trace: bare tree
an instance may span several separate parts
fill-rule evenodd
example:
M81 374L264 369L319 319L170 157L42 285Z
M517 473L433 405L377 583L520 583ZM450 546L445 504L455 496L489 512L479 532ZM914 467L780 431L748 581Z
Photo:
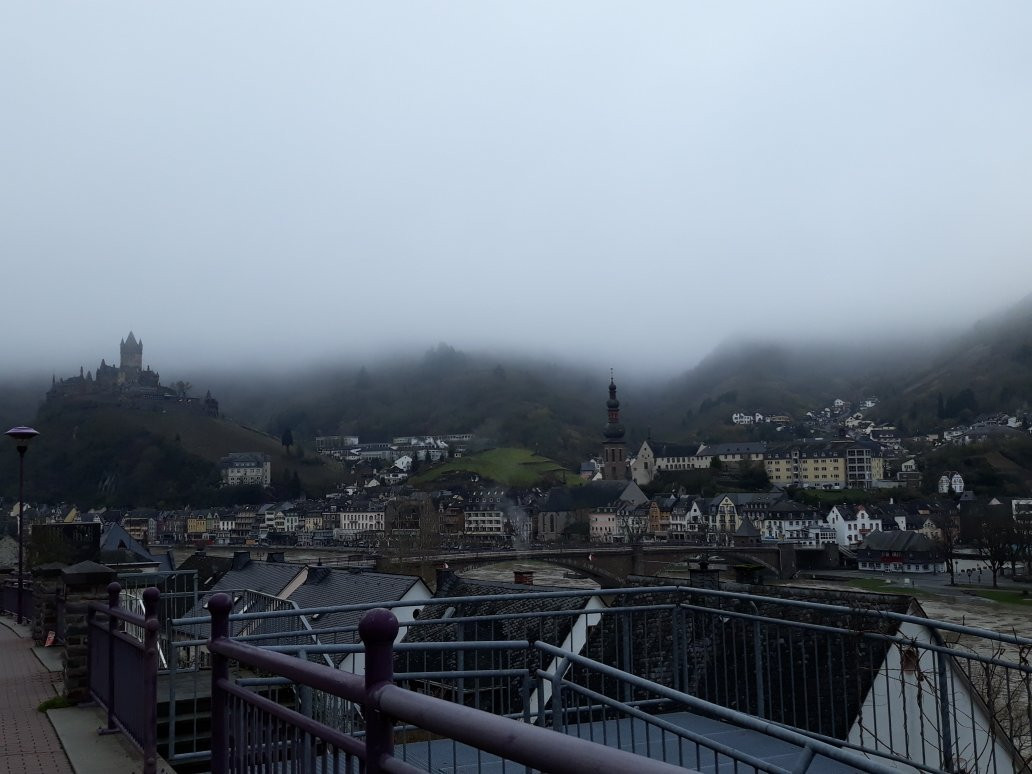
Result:
M975 513L975 528L974 543L982 558L987 564L992 574L994 588L998 588L998 575L1011 559L1015 544L1015 523L1010 513L1001 508L984 508Z
M939 532L936 542L947 567L950 577L950 586L955 585L955 566L953 558L955 548L959 540L959 515L954 511L950 510L934 515L932 520Z

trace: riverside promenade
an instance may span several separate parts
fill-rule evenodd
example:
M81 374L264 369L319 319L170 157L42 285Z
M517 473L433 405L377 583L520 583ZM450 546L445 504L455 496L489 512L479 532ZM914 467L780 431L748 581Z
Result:
M55 685L60 679L60 673L52 672L45 667L33 652L33 643L26 628L4 619L0 621L0 774L72 774L73 769L63 748L57 732L47 715L37 710L39 703L56 696Z

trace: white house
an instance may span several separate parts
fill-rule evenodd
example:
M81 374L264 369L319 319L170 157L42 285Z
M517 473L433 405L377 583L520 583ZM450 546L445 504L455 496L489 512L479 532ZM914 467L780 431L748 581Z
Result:
M651 482L656 473L655 460L655 454L648 440L642 442L642 444L638 452L629 464L632 480L641 487Z
M702 527L705 517L698 498L685 498L680 498L671 511L668 539L676 542L694 541L701 537Z
M352 538L364 533L384 531L384 506L380 504L370 504L365 506L346 508L338 514L339 522L335 535L339 538Z
M502 537L505 533L505 513L501 510L464 510L464 531L467 535L479 537Z
M615 509L607 509L594 512L589 515L590 533L590 538L592 542L598 542L609 543L613 542L615 535L620 533Z
M832 507L826 519L827 524L835 530L838 545L845 547L858 545L869 533L882 530L881 518L870 515L864 506L837 505Z
M965 484L963 478L959 472L948 471L940 477L938 484L938 492L941 494L949 494L947 493L959 494L963 493Z

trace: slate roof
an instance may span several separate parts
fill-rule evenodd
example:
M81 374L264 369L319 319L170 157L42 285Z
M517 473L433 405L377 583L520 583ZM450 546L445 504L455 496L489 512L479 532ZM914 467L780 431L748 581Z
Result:
M572 487L554 487L550 489L546 501L541 505L540 510L545 511L572 511L584 508L594 508L606 506L617 502L628 487L630 482L611 480L601 480L587 483L582 486Z
M750 518L746 517L743 518L739 527L735 532L733 536L740 537L760 537L761 534Z
M206 591L212 588L232 565L232 559L228 557L222 557L214 556L203 551L198 551L182 561L179 567L180 570L197 570L198 591Z
M764 442L757 443L733 443L706 445L698 450L697 456L716 456L732 454L764 454L768 445Z
M459 619L472 616L501 616L495 619L450 624L445 621L408 628L404 642L456 642L459 629L463 640L538 640L561 646L578 616L573 614L544 618L517 618L516 614L549 611L580 611L585 607L587 596L447 603L429 603L421 610L420 619ZM550 587L468 579L451 574L441 578L435 598L498 595L523 595L538 592L569 590ZM474 699L477 707L499 714L519 711L521 679L512 677L479 678ZM540 651L520 649L500 656L499 652L479 650L463 651L463 669L536 669L544 665ZM395 672L446 671L457 669L457 651L398 651L395 657ZM424 691L428 686L421 682L410 686Z
M224 591L246 589L274 596L279 595L304 569L304 565L275 562L260 562L251 560L242 568L228 570L211 589L212 594Z
M758 493L746 492L731 492L729 493L722 493L713 499L713 504L718 504L724 497L728 498L737 506L770 506L784 499L784 492L762 492Z
M399 600L417 584L423 583L417 576L389 574L369 571L309 566L307 580L287 598L302 608L309 608L391 602ZM365 611L343 611L308 617L310 624L316 629L356 626ZM359 641L357 631L322 635L319 640L326 643L354 643ZM339 661L344 656L334 656Z
M862 543L858 546L858 550L865 550L884 551L896 553L909 552L925 552L932 551L935 547L933 542L928 536L918 532L899 530L891 531L878 531L868 534Z
M99 554L104 562L113 563L130 563L158 561L147 549L118 524L109 523L102 527L99 544Z
M689 457L694 456L699 449L699 445L659 442L651 442L650 440L649 445L652 450L656 458L681 457Z
M674 669L682 669L681 690L714 703L756 715L757 711L753 679L756 655L751 647L753 623L702 611L687 613L677 649L681 655L676 658L672 614L669 610L644 610L605 616L592 628L583 655L670 687L677 685ZM763 623L764 636L778 645L761 651L779 700L767 704L765 718L845 739L889 646L881 642L845 635L841 643L820 633L776 623ZM687 603L709 608L734 610L784 620L890 633L898 626L890 621L855 617L851 614L787 607L771 602L748 603L691 594L692 592L657 589L641 595L618 596L610 601L611 607L665 605ZM877 602L870 601L873 595L793 587L746 587L722 583L728 590L747 591L765 596L829 602L852 608L871 607L909 612L911 602L908 597L878 595ZM614 679L573 666L570 679L604 695L622 695ZM631 576L627 585L677 585L685 581ZM814 662L818 646L822 653L819 670L799 668ZM631 641L631 656L624 661L622 643L628 636ZM646 699L652 696L636 690L631 699ZM825 711L834 704L836 713Z
M819 519L823 519L823 516L812 506L805 505L793 500L786 499L782 499L770 506L768 512L773 516L779 516L784 517L789 514L795 515L802 514L808 518Z

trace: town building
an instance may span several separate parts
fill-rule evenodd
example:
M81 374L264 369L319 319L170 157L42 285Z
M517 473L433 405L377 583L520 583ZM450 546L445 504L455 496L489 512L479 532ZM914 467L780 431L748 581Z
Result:
M661 473L694 469L693 459L699 450L699 445L658 442L647 440L642 443L630 466L632 479L639 485L648 485Z
M856 555L859 569L885 572L908 573L936 573L945 571L945 563L941 560L935 542L926 535L919 532L899 530L877 531L868 535L856 549Z
M713 459L718 459L720 463L736 465L746 462L758 462L762 464L768 446L764 441L754 443L732 443L707 445L701 446L691 458L692 469L703 469L713 466Z
M799 441L773 447L765 452L763 464L772 483L781 486L791 485L827 489L856 488L871 488L875 482L884 479L884 462L880 445L866 440L843 439L831 441Z
M269 455L257 452L237 452L228 454L220 460L220 472L223 483L228 486L253 485L267 487L271 485L271 461Z
M591 514L596 513L617 513L618 509L627 505L634 507L648 502L648 498L633 481L601 481L592 481L576 487L552 487L540 507L534 521L534 534L537 540L544 542L555 542L580 536L582 540L591 536ZM605 524L616 524L605 519Z
M838 545L844 547L850 547L858 545L871 533L883 530L883 523L881 517L870 513L864 506L837 505L832 507L826 519L827 525L835 530Z

